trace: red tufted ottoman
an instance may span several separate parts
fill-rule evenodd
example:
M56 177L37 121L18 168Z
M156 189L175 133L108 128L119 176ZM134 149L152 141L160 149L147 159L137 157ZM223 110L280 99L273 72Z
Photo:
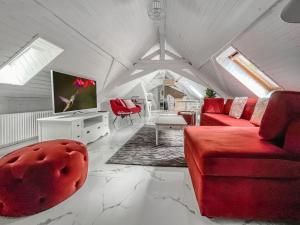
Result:
M0 215L13 217L29 215L51 208L69 197L79 189L85 181L87 174L88 167L87 152L85 145L75 141L67 140L56 140L52 141L43 142L28 146L15 151L5 156L0 159Z

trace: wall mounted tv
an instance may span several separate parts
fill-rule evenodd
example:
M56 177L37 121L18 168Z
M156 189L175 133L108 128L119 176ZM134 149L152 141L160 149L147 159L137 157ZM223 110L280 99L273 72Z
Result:
M52 89L53 109L54 113L63 113L79 111L96 111L97 107L97 89L95 80L87 79L79 76L75 76L54 71L51 71Z

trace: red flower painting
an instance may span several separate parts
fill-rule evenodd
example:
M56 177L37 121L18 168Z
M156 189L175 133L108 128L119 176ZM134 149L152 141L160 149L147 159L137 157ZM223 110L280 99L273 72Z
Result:
M74 80L73 85L76 89L77 89L73 95L68 99L64 97L60 96L59 95L60 100L64 102L66 105L63 111L64 112L68 110L73 104L77 96L80 92L80 89L85 88L92 87L90 86L95 86L96 84L94 80L84 79L78 77Z
M91 86L95 86L95 81L86 79L77 78L73 83L74 87L78 89L84 87L82 88L87 88Z

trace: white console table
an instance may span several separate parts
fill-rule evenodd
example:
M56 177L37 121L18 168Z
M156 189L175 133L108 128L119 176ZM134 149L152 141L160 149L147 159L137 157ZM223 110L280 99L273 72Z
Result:
M102 136L106 135L110 132L109 127L108 112L98 112L96 113L91 113L75 115L67 115L38 119L38 133L39 141L44 141L58 139L69 139L79 141L85 144L87 144L95 141Z

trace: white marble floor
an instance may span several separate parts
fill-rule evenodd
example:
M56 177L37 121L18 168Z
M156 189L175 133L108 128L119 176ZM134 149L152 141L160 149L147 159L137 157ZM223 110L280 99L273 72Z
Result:
M221 224L234 225L236 224L241 225L285 224L280 223L216 219L211 219L200 216L188 172L186 168L169 168L113 165L109 165L104 163L144 124L140 124L130 125L125 124L120 128L109 135L88 146L89 156L89 171L87 180L85 184L80 190L67 200L53 208L32 216L15 219L0 217L0 225L8 224L13 225L217 225ZM0 151L1 155L9 149Z

